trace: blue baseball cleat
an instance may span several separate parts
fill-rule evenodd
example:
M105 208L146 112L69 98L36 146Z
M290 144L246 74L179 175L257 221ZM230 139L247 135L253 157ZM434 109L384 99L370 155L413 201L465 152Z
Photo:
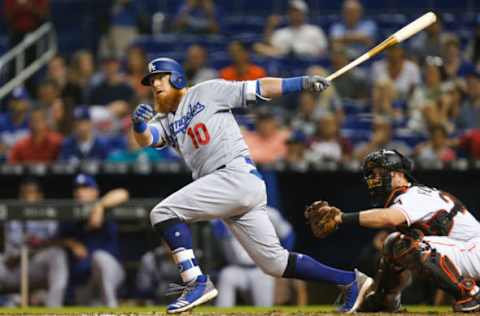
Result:
M217 290L207 275L199 275L195 281L193 281L185 286L183 288L182 294L172 303L167 306L167 313L178 313L186 311L191 309L197 306L207 302L215 298L218 294Z
M355 280L344 288L344 301L343 305L339 308L338 312L349 313L353 313L359 308L367 294L371 291L372 286L374 282L373 279L364 274L356 269L355 270Z

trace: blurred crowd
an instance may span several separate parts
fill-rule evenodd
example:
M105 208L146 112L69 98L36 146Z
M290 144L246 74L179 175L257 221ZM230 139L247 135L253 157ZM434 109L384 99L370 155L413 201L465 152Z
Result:
M381 56L347 73L334 81L332 87L320 95L306 93L277 99L252 109L252 114L236 113L254 160L259 163L301 171L313 168L356 166L368 152L383 148L396 149L415 159L420 167L435 168L458 166L465 168L480 158L480 23L469 38L464 38L446 28L439 13L439 20L423 32L403 44L390 48ZM141 34L152 31L150 25L151 18L141 6L142 1L115 0L108 9L108 26L102 30L97 51L83 49L66 56L60 51L41 72L13 91L10 96L0 103L0 160L8 164L50 163L58 161L77 163L88 159L120 163L177 161L175 152L139 148L129 132L131 111L137 103L152 103L150 89L139 84L149 59L156 56L137 40ZM308 4L302 0L291 0L284 15L272 15L264 20L264 30L259 40L232 40L222 49L229 54L225 63L213 62L208 46L194 39L180 56L190 85L214 78L229 80L253 80L267 76L327 75L342 67L381 40L383 35L374 18L365 15L361 0L346 0L328 30L312 23ZM214 0L186 0L179 4L176 14L165 19L152 38L158 41L173 34L179 40L193 34L206 37L221 33L226 12ZM3 11L12 46L49 18L49 0L5 0Z

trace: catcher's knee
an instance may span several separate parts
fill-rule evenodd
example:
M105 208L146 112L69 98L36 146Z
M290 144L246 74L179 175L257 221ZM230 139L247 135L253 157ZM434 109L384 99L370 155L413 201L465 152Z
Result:
M414 238L397 232L389 235L385 240L382 255L388 262L399 269L409 269L416 270L422 262L423 253L430 247L420 238Z

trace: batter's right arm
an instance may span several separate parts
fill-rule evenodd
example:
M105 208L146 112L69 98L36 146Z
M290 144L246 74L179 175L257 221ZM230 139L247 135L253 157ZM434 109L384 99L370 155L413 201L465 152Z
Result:
M151 106L147 104L139 104L135 110L132 114L132 128L134 132L134 136L138 144L143 147L147 147L150 146L155 147L163 145L158 128L147 123L155 116L155 113Z
M265 98L270 98L297 92L306 91L317 93L322 92L330 86L330 82L326 79L322 77L318 76L300 76L302 77L284 78L262 78L257 81L257 94Z

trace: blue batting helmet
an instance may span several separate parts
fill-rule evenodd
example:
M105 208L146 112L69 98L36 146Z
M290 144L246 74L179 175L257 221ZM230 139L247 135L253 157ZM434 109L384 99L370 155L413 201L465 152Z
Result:
M162 73L171 73L170 81L171 85L175 88L180 89L186 87L186 79L184 71L182 66L176 61L170 58L158 58L149 62L148 67L149 73L142 79L141 84L148 86L150 85L150 78L153 74Z

